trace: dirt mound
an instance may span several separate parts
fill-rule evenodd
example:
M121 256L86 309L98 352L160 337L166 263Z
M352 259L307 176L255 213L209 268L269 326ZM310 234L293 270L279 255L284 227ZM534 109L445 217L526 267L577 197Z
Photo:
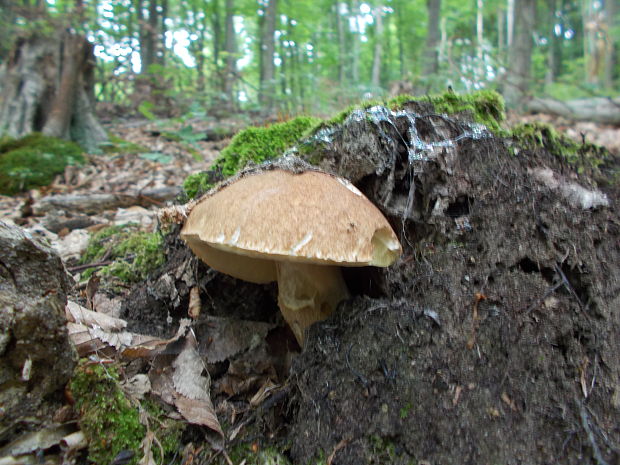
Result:
M493 133L466 118L437 115L431 103L416 102L394 109L378 106L353 111L340 122L325 125L291 153L350 180L385 213L400 236L405 254L389 269L344 269L345 279L354 297L341 305L335 315L311 329L304 351L294 359L287 384L255 412L247 407L254 392L213 393L215 406L235 402L237 412L249 412L239 424L254 424L252 431L243 429L229 448L249 437L276 438L278 448L290 454L293 463L304 464L327 459L327 464L394 463L506 463L617 463L620 458L620 314L620 218L615 210L619 191L608 173L618 169L615 159L590 161L592 154L573 150L569 159L579 166L580 175L558 150L563 144L545 139L552 133L532 128L527 143ZM234 280L203 266L173 234L168 236L168 261L159 274L132 291L124 306L124 315L137 332L168 335L176 329L175 319L186 314L191 287L200 288L203 314L279 324L274 286L261 286ZM210 375L215 385L237 373L237 366L259 367L255 356L250 361L223 360ZM285 385L289 357L284 359L274 382ZM281 168L296 170L292 157L273 162ZM263 343L268 353L277 334L273 330ZM593 181L607 178L603 193ZM492 109L475 109L493 115Z
M388 271L348 277L360 295L344 304L332 318L313 327L305 350L294 362L291 383L295 388L288 435L293 463L307 463L318 456L331 457L331 464L390 463L617 463L620 458L620 291L620 220L613 206L617 203L617 189L601 193L586 176L578 176L560 155L541 149L522 150L515 140L495 137L475 125L433 115L421 116L420 107L399 112L371 109L358 118L350 118L312 151L324 157L321 164L349 178L391 218L405 248L403 259ZM361 284L372 278L373 286Z

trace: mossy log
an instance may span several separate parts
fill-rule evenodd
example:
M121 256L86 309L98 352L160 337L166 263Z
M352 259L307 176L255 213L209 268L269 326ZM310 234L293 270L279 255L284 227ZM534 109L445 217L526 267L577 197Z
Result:
M597 98L579 99L567 101L562 101L546 98L534 98L528 103L527 108L530 112L539 113L546 113L561 116L574 121L590 121L605 124L620 124L620 98L610 98L601 97Z

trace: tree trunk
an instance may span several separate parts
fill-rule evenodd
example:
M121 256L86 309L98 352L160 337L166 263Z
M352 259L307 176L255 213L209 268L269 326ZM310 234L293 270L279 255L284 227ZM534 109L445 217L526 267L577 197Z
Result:
M223 92L227 100L227 106L232 111L236 109L237 99L234 89L237 73L236 65L237 57L237 49L236 36L234 26L234 10L235 12L234 0L226 0L225 9L225 49L226 53L224 79L223 86Z
M82 36L68 32L62 32L55 37L41 36L36 34L18 39L0 72L2 76L0 96L0 133L6 133L13 137L21 137L31 132L40 131L52 136L75 140L89 151L96 150L100 143L107 140L107 135L97 120L93 110L94 61L92 45Z
M606 88L611 89L614 85L614 72L617 61L617 46L618 36L612 32L617 30L617 24L616 15L618 10L617 5L617 0L605 0L605 11L607 20L608 34L608 45L609 49L605 61L605 66L604 81Z
M515 0L515 36L509 51L509 59L508 70L503 84L504 88L503 93L508 106L517 109L521 109L530 84L531 59L533 44L533 39L532 35L535 26L536 6L536 0Z
M344 23L341 12L340 1L336 0L334 3L334 12L336 19L336 30L338 41L338 82L340 86L343 86L346 78L346 56L345 33Z
M515 0L507 0L506 19L506 25L507 29L506 36L506 45L509 50L512 45L514 37Z
M360 51L360 36L359 25L356 23L356 27L351 36L352 45L351 46L351 77L354 85L359 85L359 73ZM359 4L359 0L350 0L349 5L350 11L354 18L358 15L360 11Z
M380 88L380 77L382 60L383 50L383 30L382 7L378 5L374 10L373 14L375 22L375 39L371 77L371 84L374 89Z
M548 54L548 68L545 78L545 82L549 84L553 83L561 73L562 65L562 37L556 33L556 27L557 21L553 12L562 10L562 3L557 0L549 0L549 10L552 15L552 20L549 26L549 36L550 38ZM560 30L560 34L564 33Z
M428 20L427 36L426 41L423 66L423 75L427 76L438 73L438 55L439 33L439 25L441 6L441 0L427 0Z
M268 4L266 8L263 20L261 35L261 62L260 85L259 101L268 110L272 108L274 104L275 82L275 67L274 63L275 43L275 29L277 10L277 0L269 0Z
M484 10L484 0L477 0L476 3L477 8L476 11L476 49L477 63L475 68L476 78L481 81L483 81L485 72L484 55L483 45L484 37L483 8Z

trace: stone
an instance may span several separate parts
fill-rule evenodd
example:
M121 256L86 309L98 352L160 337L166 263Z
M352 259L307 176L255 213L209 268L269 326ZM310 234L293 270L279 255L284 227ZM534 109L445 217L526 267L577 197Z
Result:
M0 429L3 433L2 439L9 439L16 431L16 426L26 420L31 425L42 425L51 420L54 410L62 403L64 387L72 374L77 360L77 354L69 339L66 326L65 309L71 281L57 252L43 241L17 226L0 221Z

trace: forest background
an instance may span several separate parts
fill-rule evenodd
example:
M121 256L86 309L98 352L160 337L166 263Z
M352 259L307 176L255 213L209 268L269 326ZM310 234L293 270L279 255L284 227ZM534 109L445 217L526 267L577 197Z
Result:
M620 68L617 57L619 32L617 0L391 0L303 1L281 0L47 0L0 2L0 62L6 62L17 37L32 34L52 36L59 31L70 30L87 37L96 55L95 98L119 108L132 108L143 114L163 116L197 110L213 113L260 110L284 117L300 113L327 114L362 99L380 98L388 94L407 93L421 95L451 88L460 93L485 88L500 90L511 108L525 108L527 94L561 99L616 95Z

